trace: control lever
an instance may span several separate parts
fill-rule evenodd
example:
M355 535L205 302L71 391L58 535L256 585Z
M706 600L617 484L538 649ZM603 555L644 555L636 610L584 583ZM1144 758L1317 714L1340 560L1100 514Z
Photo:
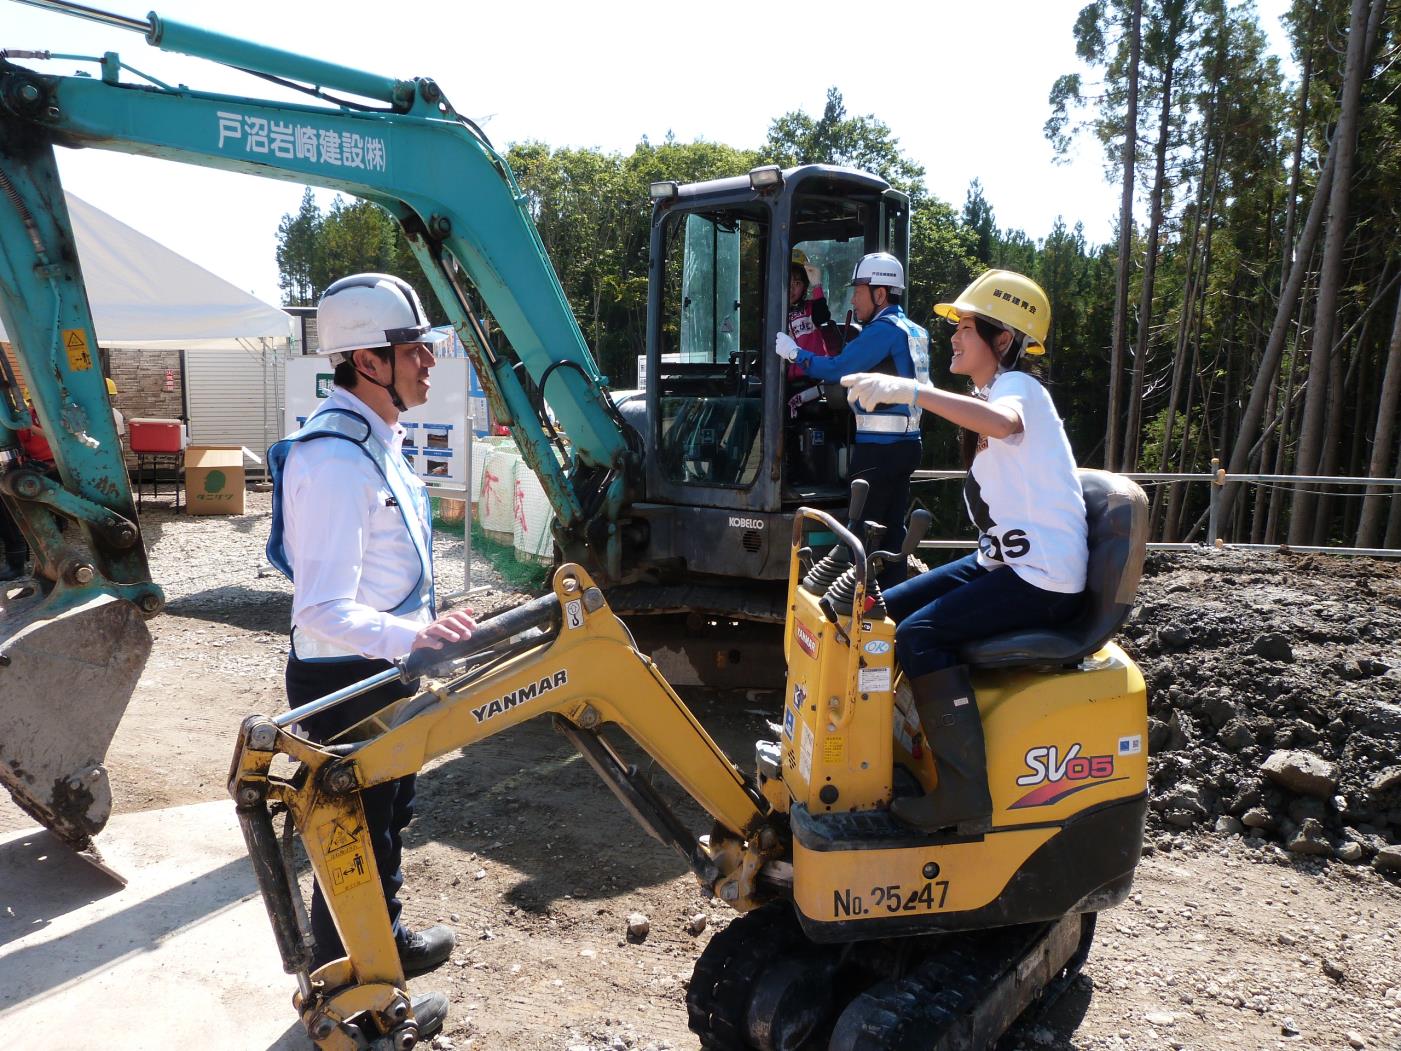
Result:
M802 578L800 587L812 594L823 595L852 563L851 553L843 542L839 541ZM848 513L847 528L855 535L862 538L863 544L869 551L870 545L863 532L864 527L861 518L869 493L869 481L858 479L851 482L851 495Z
M881 551L873 552L870 557L876 567L872 572L873 576L887 565L906 563L915 552L927 533L932 522L932 514L921 507L912 512L908 521L905 539L899 552Z

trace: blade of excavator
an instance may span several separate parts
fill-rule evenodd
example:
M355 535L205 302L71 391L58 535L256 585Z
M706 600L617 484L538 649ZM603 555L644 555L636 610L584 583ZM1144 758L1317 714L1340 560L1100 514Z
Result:
M111 811L111 793L103 760L149 655L152 643L148 628L133 603L104 594L80 598L72 605L48 601L31 586L0 585L0 777L21 809L81 852L92 851L92 837L105 826Z

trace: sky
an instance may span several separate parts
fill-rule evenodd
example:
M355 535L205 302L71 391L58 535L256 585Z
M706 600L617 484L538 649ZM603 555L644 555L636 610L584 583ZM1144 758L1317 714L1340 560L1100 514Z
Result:
M841 90L849 115L873 114L890 126L905 153L924 167L931 192L960 207L972 179L980 178L999 225L1044 238L1057 217L1082 224L1091 243L1108 240L1118 208L1118 190L1105 179L1103 153L1088 136L1080 136L1068 163L1056 163L1043 131L1051 85L1063 72L1086 72L1074 52L1072 26L1084 0L926 0L896 5L884 30L878 6L810 0L802 5L708 9L637 2L389 5L358 0L244 0L237 4L192 0L157 0L156 12L164 17L387 76L433 76L458 111L478 121L499 149L523 140L628 153L642 138L715 141L742 148L761 146L773 118L795 109L820 116L829 86ZM277 224L300 205L302 186L106 151L58 149L60 173L66 189L268 303L281 303L275 258ZM0 47L96 56L110 50L144 73L199 90L305 101L264 81L215 64L158 51L139 34L8 1L0 0ZM1262 27L1288 69L1287 40L1278 20L1288 0L1258 0ZM143 19L150 0L86 0L89 6ZM22 63L47 73L69 74L95 65L60 59Z

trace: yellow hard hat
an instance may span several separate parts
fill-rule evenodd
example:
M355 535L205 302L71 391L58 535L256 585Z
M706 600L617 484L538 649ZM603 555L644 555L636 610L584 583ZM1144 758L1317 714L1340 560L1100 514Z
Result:
M993 269L980 274L952 303L939 303L934 308L934 313L956 325L962 314L973 314L987 318L1025 335L1027 340L1024 350L1027 354L1040 355L1045 353L1044 341L1049 331L1051 316L1050 302L1043 289L1029 277L1015 272Z
M115 396L118 394L118 390L114 382L110 377L106 377L105 380L106 389L109 396Z
M794 248L791 254L791 263L797 265L803 266L805 268L809 265L809 261L805 253L800 249Z

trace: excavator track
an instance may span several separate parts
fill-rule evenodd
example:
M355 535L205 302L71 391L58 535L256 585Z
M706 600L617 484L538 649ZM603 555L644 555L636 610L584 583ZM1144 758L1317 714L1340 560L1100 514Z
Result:
M804 937L790 906L775 904L740 917L712 939L695 966L687 1001L691 1027L707 1051L973 1051L988 1048L1028 1009L1044 1010L1068 988L1085 961L1094 932L1094 915L1069 915L1055 922L883 942L890 952L872 953L872 942L860 946L814 945ZM879 958L891 969L873 974L870 964Z
M1057 996L1070 983L1088 952L1087 934L1092 937L1094 918L1069 915L1056 922L940 936L938 949L904 977L879 982L851 1002L838 1018L827 1051L978 1051L993 1046L999 1037L1048 991Z

